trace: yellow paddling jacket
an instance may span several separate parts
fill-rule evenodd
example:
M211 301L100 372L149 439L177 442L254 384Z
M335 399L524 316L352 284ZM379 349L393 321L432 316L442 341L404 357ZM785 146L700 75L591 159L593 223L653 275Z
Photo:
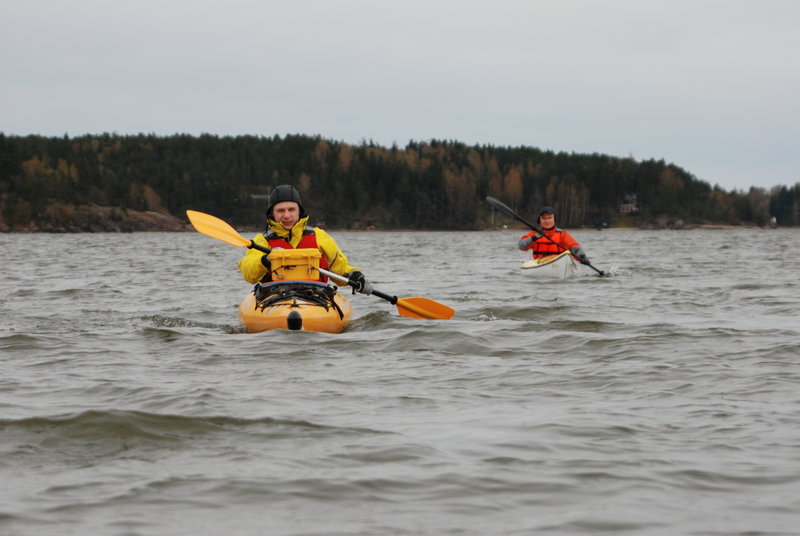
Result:
M328 265L328 270L338 274L343 275L354 270L361 270L357 267L350 265L347 258L330 235L321 228L315 227L310 230L315 233L317 246ZM299 245L304 235L309 218L307 216L302 218L288 231L279 223L268 218L268 233L259 233L252 239L256 244L266 247L270 247L269 241L265 234L272 238L281 238L295 249ZM255 249L249 249L239 262L238 267L246 281L250 283L257 283L267 275L267 269L260 260L264 253Z

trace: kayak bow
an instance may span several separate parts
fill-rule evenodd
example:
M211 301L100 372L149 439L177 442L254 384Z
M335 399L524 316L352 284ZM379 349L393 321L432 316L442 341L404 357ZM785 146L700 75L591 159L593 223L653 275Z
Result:
M345 329L352 317L352 310L349 300L334 288L324 283L311 281L293 280L258 284L241 302L238 309L238 317L241 323L249 332L254 333L277 329L300 330L333 333L339 333Z

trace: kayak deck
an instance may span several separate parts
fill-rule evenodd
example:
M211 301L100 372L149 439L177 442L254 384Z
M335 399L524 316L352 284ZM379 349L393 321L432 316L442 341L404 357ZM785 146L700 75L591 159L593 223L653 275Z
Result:
M238 316L241 323L249 332L254 333L277 329L300 330L333 333L338 333L344 330L352 317L352 310L349 300L332 286L319 282L300 280L292 280L258 284L241 302L238 309Z
M538 277L543 277L563 279L569 278L578 274L578 267L568 250L559 254L535 259L530 259L522 263L521 268L526 275L532 275Z

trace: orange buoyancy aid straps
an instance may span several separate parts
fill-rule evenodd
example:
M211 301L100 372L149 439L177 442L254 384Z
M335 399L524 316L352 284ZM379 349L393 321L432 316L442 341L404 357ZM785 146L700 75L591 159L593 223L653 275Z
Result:
M566 250L556 243L563 244L562 239L562 233L560 229L555 229L552 233L547 235L549 238L541 236L534 241L532 245L533 247L533 258L556 255Z

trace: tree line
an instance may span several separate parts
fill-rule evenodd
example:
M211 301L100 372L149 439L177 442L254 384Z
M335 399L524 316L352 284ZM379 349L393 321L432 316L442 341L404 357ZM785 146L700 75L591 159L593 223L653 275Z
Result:
M776 225L795 226L800 218L800 185L727 191L702 181L672 163L602 155L545 151L531 147L501 147L432 140L384 147L365 141L357 145L308 135L258 136L174 135L170 136L101 134L75 137L9 136L0 133L0 223L6 231L28 228L43 220L65 218L78 206L115 207L121 211L151 211L183 218L186 208L211 213L239 226L262 227L267 194L276 184L289 183L298 189L314 223L333 228L353 229L376 228L386 229L481 230L508 222L483 201L487 195L495 196L522 214L531 216L543 205L555 206L561 227L670 225L670 221L685 224Z

